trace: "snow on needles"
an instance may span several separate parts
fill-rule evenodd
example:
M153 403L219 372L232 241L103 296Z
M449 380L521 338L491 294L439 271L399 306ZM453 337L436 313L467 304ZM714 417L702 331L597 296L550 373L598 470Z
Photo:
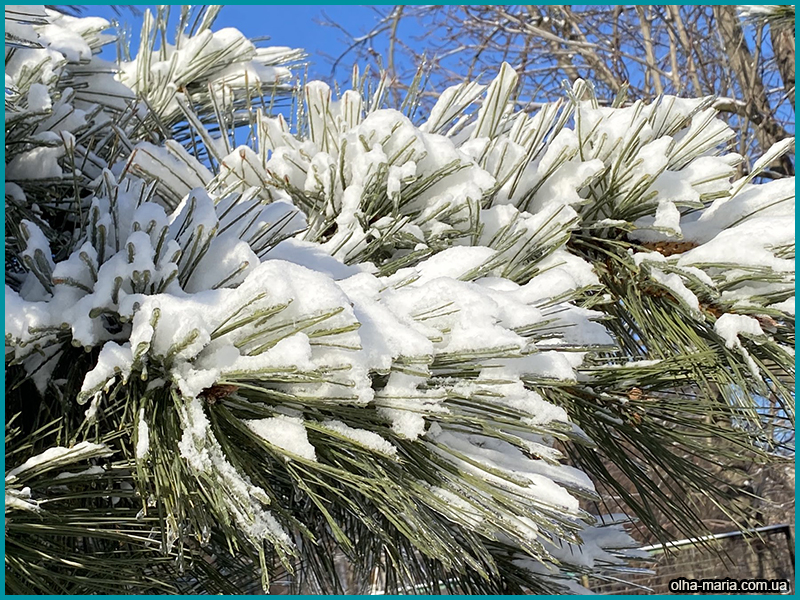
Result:
M506 64L486 92L489 97L472 122L453 124L485 88L471 83L446 90L421 128L399 111L374 107L352 90L336 100L322 81L305 85L308 135L294 133L283 118L254 112L255 147L229 148L229 140L207 140L205 157L171 139L158 144L136 139L110 164L83 146L71 132L102 125L98 115L112 108L131 116L142 107L92 104L60 86L78 60L88 66L82 76L131 100L137 93L169 123L193 118L187 106L209 93L213 102L232 101L224 90L256 81L283 84L289 75L279 58L293 56L289 49L258 50L236 30L205 31L124 63L113 81L96 58L105 22L56 16L27 32L44 47L18 51L6 72L16 87L10 99L20 119L41 124L36 147L19 152L6 169L14 201L23 203L30 179L59 179L73 173L66 154L86 156L85 224L61 254L41 223L23 220L18 283L6 286L6 357L32 375L39 393L47 394L58 363L84 351L97 354L74 400L92 404L86 418L97 419L117 390L132 385L147 402L175 405L182 431L175 447L197 478L214 478L222 488L228 513L253 542L291 548L289 526L267 507L273 500L227 455L212 413L217 402L237 412L237 439L250 439L250 450L321 465L325 459L315 440L325 439L343 453L364 454L402 466L412 459L409 443L438 457L429 467L441 475L441 486L418 481L439 502L465 507L459 525L525 544L556 538L563 527L588 533L584 565L607 557L584 523L577 497L594 494L588 477L560 462L553 437L580 434L543 389L578 382L585 358L615 345L599 318L603 313L578 306L575 300L602 287L590 264L566 245L572 232L619 228L651 251L630 254L630 263L648 280L675 296L692 319L706 319L700 299L715 295L731 304L793 313L794 267L787 250L795 242L786 217L794 214L793 181L758 184L730 181L737 158L721 150L731 133L704 100L665 98L654 104L609 109L576 102L573 131L554 104L531 116L505 106L517 78ZM725 346L745 353L739 337L764 335L755 317L725 314L713 326ZM145 404L136 413L134 460L152 460L155 423ZM57 134L45 119L64 110L72 125ZM500 494L517 513L498 518L492 494ZM34 59L44 61L35 82L24 85L23 74ZM625 533L606 531L615 548L628 543ZM616 192L594 203L597 182ZM36 460L55 460L68 450L56 448ZM213 62L222 47L232 49L224 64ZM25 463L8 474L12 478L37 465ZM475 428L476 417L492 425Z

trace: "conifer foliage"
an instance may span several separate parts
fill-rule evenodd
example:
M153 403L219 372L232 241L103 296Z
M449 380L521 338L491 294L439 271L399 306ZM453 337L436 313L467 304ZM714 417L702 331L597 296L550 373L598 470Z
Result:
M696 457L723 464L728 452L768 461L776 448L757 398L768 399L793 421L794 267L794 179L754 184L758 171L733 181L738 156L727 151L732 133L705 99L665 98L600 109L588 84L577 81L558 102L528 116L508 103L517 77L505 63L489 86L467 83L445 90L429 115L414 115L414 89L402 107L384 107L382 86L369 90L355 71L352 88L335 97L324 82L310 82L293 92L290 69L303 55L289 48L257 48L234 29L212 30L216 9L181 9L177 39L168 43L167 14L146 15L138 54L111 64L95 56L110 39L103 19L70 17L42 7L6 7L6 579L9 592L244 592L283 578L302 591L341 591L341 558L362 590L400 591L419 584L467 594L577 591L580 574L608 575L638 555L618 516L599 515L598 488L616 490L626 511L657 533L656 507L690 533L701 525L686 490L701 493L733 512L728 491ZM791 149L789 140L771 149L762 164ZM290 105L291 123L277 112Z

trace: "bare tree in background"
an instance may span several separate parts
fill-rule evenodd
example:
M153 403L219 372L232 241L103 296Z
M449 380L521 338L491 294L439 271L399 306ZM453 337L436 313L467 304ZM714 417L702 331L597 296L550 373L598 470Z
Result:
M350 35L351 45L337 62L354 58L370 60L394 77L390 89L400 98L419 65L427 64L431 70L429 98L445 87L493 71L502 59L513 66L521 78L517 101L533 110L541 103L563 97L563 80L585 79L594 83L599 97L610 101L626 89L629 101L652 99L664 93L695 97L712 95L719 98L716 106L740 134L738 152L746 157L743 169L777 141L794 135L794 6L757 7L754 11L733 6L629 5L586 6L572 5L551 6L529 5L469 6L392 6L376 8L379 21L369 33L357 37ZM794 174L793 158L785 157L771 166L768 176L778 177ZM414 39L405 38L403 24L413 20L426 34Z

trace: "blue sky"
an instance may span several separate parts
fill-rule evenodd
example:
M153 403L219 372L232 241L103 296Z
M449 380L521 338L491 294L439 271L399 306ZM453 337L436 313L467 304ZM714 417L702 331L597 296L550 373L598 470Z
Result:
M364 34L370 30L376 21L376 12L372 6L350 5L227 5L222 10L213 28L234 27L250 38L269 36L269 41L264 44L303 48L309 55L309 75L313 78L330 79L332 62L324 56L338 57L347 47L345 34L333 27L322 25L325 15L338 23L352 35ZM141 24L141 17L124 10L118 15L108 6L88 6L84 11L85 16L98 16L127 23L133 35L134 49L138 41L138 34ZM346 57L336 75L338 81L348 81L354 58ZM404 34L418 34L410 22ZM139 6L143 12L148 6ZM114 56L111 45L108 50Z
M342 54L348 47L348 37L337 28L324 25L323 21L334 21L353 36L363 35L372 29L378 20L375 5L227 5L222 10L213 28L235 27L251 38L266 37L270 38L264 45L290 46L304 49L308 54L308 74L310 79L321 79L331 83L337 82L348 88L355 54L351 53L343 58L336 73L332 73L332 59ZM121 15L116 14L109 5L93 5L84 8L84 15L95 15L126 23L130 28L134 48L138 47L138 35L142 18L123 8ZM436 31L426 31L414 19L403 19L398 34L404 42L414 47L415 38L435 35ZM110 59L115 55L114 45L109 45L104 52ZM753 29L746 26L745 32L751 45ZM638 69L631 69L632 78L642 75ZM177 23L178 8L174 7L173 16ZM780 115L789 110L788 106L782 106ZM407 70L408 65L401 64L399 71ZM137 8L143 12L149 5L142 5ZM379 51L383 50L380 40L376 45ZM788 130L795 131L792 122ZM484 81L494 73L483 76ZM399 60L403 60L401 52Z

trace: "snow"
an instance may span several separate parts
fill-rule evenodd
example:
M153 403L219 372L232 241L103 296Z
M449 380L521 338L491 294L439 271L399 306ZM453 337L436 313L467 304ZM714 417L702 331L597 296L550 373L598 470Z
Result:
M754 217L735 226L725 229L709 241L682 254L678 261L678 265L729 265L734 268L738 266L766 267L777 271L794 272L794 260L777 257L770 247L794 243L794 223L785 219L765 217Z
M90 58L92 54L91 49L82 36L77 32L62 26L54 23L42 27L39 31L41 38L46 41L47 47L60 53L70 62L78 62ZM108 22L104 22L106 27L109 26Z
M474 445L462 435L442 430L435 433L428 432L427 436L437 443L429 443L430 449L458 468L468 473L484 478L486 482L516 493L534 503L541 503L557 507L569 513L573 513L578 510L578 500L570 494L564 488L547 477L532 472L524 467L526 460L521 452L503 441L503 451ZM507 471L517 482L502 478L489 472L481 467L500 468Z
M795 297L793 296L781 302L770 305L770 309L771 308L785 312L794 316L795 312Z
M755 337L757 342L764 338L765 334L762 329L758 321L754 318L743 315L728 313L719 317L714 325L715 332L722 337L725 342L726 347L730 349L737 349L744 359L747 364L752 376L758 380L762 376L756 363L741 342L741 335L743 334L749 337Z
M146 142L137 145L130 160L129 169L158 179L160 185L169 190L178 198L182 198L197 188L204 187L212 178L211 173L185 150L181 145L169 139L163 149Z
M483 514L471 503L466 499L447 489L435 486L426 486L436 497L442 501L442 505L436 507L456 523L463 523L472 528L478 528L484 521Z
M559 543L559 548L554 551L554 557L589 567L598 566L602 564L622 564L626 557L649 558L649 554L637 549L638 543L624 530L624 524L629 521L625 515L602 515L597 519L598 523L593 526L588 526L581 530L579 534L582 544L578 546L571 544Z
M763 336L765 335L758 321L754 318L747 316L728 313L719 317L714 325L715 332L722 337L727 347L731 349L740 347L741 343L739 337L742 333L751 336Z
M666 288L689 309L690 313L697 318L702 318L699 301L695 294L690 291L683 282L680 276L674 273L666 273L659 269L655 268L650 268L650 275L654 280Z
M337 433L361 446L384 455L395 457L397 453L397 448L392 444L376 433L363 429L353 428L339 421L333 420L321 422L323 428Z
M79 396L79 402L86 400L100 390L104 388L120 374L126 377L130 370L133 360L129 344L121 345L114 342L108 342L103 347L98 357L95 367L85 377Z
M378 372L388 372L395 358L433 357L433 345L424 332L409 327L413 321L406 313L394 311L382 301L384 296L391 297L393 293L389 290L382 292L382 282L374 276L364 273L348 278L341 282L341 287L353 304L354 314L360 324L358 332L364 356L365 366Z
M100 444L84 441L70 448L57 446L49 448L43 452L28 459L20 465L8 471L5 478L6 484L12 483L17 480L28 471L35 469L51 469L90 458L106 457L112 454L112 450L104 444Z
M504 62L500 67L498 74L489 86L486 94L486 98L478 112L476 127L471 134L471 138L492 137L498 127L500 118L509 106L508 101L509 97L516 85L518 77L512 66Z
M315 449L308 440L306 429L301 419L282 415L258 420L248 420L244 423L258 436L266 441L271 445L288 453L287 459L296 456L312 461L316 461L316 453Z
M31 491L29 487L25 487L19 490L6 488L5 493L5 513L15 509L36 512L40 510L38 501L31 498Z
M287 370L296 369L300 371L305 370L312 370L314 366L312 349L308 336L301 332L280 340L271 348L255 356L237 356L236 360L228 367L222 366L218 360L208 360L209 363L221 366L221 373L229 377L234 375L251 374L255 375L259 373L283 368Z
M94 465L78 472L63 472L58 474L54 479L58 480L75 478L88 475L101 475L106 473L106 469L102 466L98 465Z
M68 88L62 94L60 99L56 100L52 108L50 116L43 121L37 128L37 133L46 131L50 131L54 133L67 132L71 132L79 130L87 125L87 112L72 105L71 101L77 99L72 89ZM89 164L83 164L84 168L87 172L94 171L94 167ZM82 150L78 148L79 153Z
M417 269L419 277L415 283L417 287L440 277L448 277L454 279L459 279L489 262L497 253L490 248L461 246L446 249L423 262Z
M518 380L498 386L497 390L502 392L500 403L522 413L524 422L533 426L544 426L556 422L565 422L569 420L566 411L562 408L545 400L536 392L526 389L522 381ZM495 390L497 375L497 369L487 367L476 381L476 386L457 385L455 391L468 397L491 393Z
M474 82L469 82L449 87L442 92L433 107L425 123L419 129L425 132L438 133L455 118L462 115L465 108L471 104L486 88Z
M26 180L59 179L64 175L58 161L65 153L62 141L57 135L48 133L33 135L34 140L49 144L56 144L55 146L43 145L23 153L16 155L6 167L6 176L14 181Z
M784 5L744 5L736 7L741 17L746 18L768 17L773 15L781 9Z
M380 407L379 413L388 418L391 422L392 431L401 437L412 441L416 440L426 432L426 422L423 416L408 410L400 409L402 410Z
M757 185L746 184L736 195L724 196L714 201L711 206L697 217L686 222L682 227L686 239L698 243L705 244L724 231L750 219L761 217L770 217L775 219L790 218L794 215L795 195L794 184L791 179L781 179Z
M581 354L567 353L555 351L546 351L526 356L511 363L507 363L504 373L510 370L515 371L518 376L526 375L545 380L560 380L570 382L576 379L575 367L579 366L583 358Z
M206 31L123 64L117 79L94 53L105 43L103 20L66 18L39 11L46 20L11 27L47 47L15 52L6 65L9 113L21 119L36 145L14 153L7 165L8 200L46 216L39 189L49 179L71 177L67 151L83 158L85 225L63 253L32 220L22 221L21 254L26 272L6 284L6 355L31 375L41 394L52 384L57 355L74 344L98 357L84 377L77 402L91 402L85 417L94 420L113 388L140 376L148 394L168 394L180 419L179 455L189 471L218 487L232 520L258 548L264 541L287 551L294 545L281 516L267 510L271 498L228 460L210 414L216 401L228 408L246 400L243 394L214 399L214 386L259 386L273 397L268 418L242 420L255 437L251 450L322 465L328 456L308 440L342 441L405 469L412 454L397 451L413 443L445 463L426 503L455 525L516 544L544 544L551 555L524 568L619 562L612 550L628 547L632 540L617 526L586 527L578 498L594 494L590 479L563 461L552 440L565 434L586 437L562 407L546 400L548 387L584 382L616 345L598 312L580 305L584 292L603 294L599 277L568 241L575 230L602 237L607 227L633 245L626 257L650 283L662 286L693 316L706 322L698 297L739 305L794 314L794 288L794 181L731 181L739 156L722 152L731 132L702 99L663 98L659 103L612 108L578 102L575 124L560 120L560 107L548 104L534 116L514 112L510 99L517 74L506 64L488 89L470 82L443 91L426 123L419 127L399 111L370 107L357 90L335 96L327 84L312 81L304 88L310 135L295 134L283 118L256 112L255 148L212 137L190 112L205 93L222 105L254 82L286 84L291 74L283 64L299 55L289 48L257 49L236 30ZM147 109L128 102L142 94L166 124L186 119L196 126L211 158L204 163L176 140L144 141L134 128ZM755 317L727 313L713 327L728 349L740 352L755 378L762 377L741 340L772 344ZM55 447L8 472L12 482L36 467L65 465L111 452L104 446L84 442L71 449ZM136 460L146 461L154 441L153 417L147 403L133 415ZM117 164L107 165L87 144L87 126L124 145ZM7 508L32 509L24 490L7 495ZM608 189L615 190L595 213L596 199ZM615 424L620 420L598 409L595 417ZM571 530L583 541L558 543ZM180 534L171 528L165 541L169 548ZM760 161L788 149L786 141ZM190 82L198 97L180 94ZM375 431L346 424L376 423ZM41 62L35 77L22 77Z
M573 290L600 285L599 281L590 264L578 257L563 251L558 251L539 262L540 272L520 289L519 297L528 303L537 304L552 298L558 298Z
M680 233L680 212L673 202L663 199L659 201L654 221L652 227L676 233Z
M46 111L52 107L52 103L47 86L39 83L35 83L30 86L28 93L28 109L34 111Z
M263 508L271 502L265 491L254 485L228 462L217 440L209 434L209 422L199 399L191 398L181 409L181 420L185 430L179 444L180 453L189 466L198 472L215 478L226 501L230 513L244 533L248 536L254 545L259 546L265 539L274 545L285 549L291 545L289 536L270 512Z
M191 37L183 36L179 48L167 42L160 50L144 50L134 59L120 64L119 80L133 91L147 96L149 104L170 120L181 114L175 92L191 83L204 88L211 85L213 93L217 93L222 101L223 95L262 83L270 85L285 83L291 74L288 68L275 64L301 55L298 51L283 47L259 50L238 30L231 28L224 28L217 31L206 29ZM153 30L153 14L147 10L144 19L144 27Z
M499 305L474 284L457 281L447 278L438 278L421 285L415 283L384 295L387 306L392 310L401 314L420 313L453 304L453 308L425 324L439 331L440 342L435 342L438 351L444 353L475 352L490 348L520 348L525 343L521 337L497 323L501 313Z
M265 258L271 260L282 260L296 264L327 275L336 280L342 280L357 274L361 270L356 266L347 265L324 251L318 245L298 239L292 238L281 242L267 252Z
M141 460L147 457L149 450L149 428L146 420L144 408L141 408L138 415L137 434L136 449L135 453L137 460Z

